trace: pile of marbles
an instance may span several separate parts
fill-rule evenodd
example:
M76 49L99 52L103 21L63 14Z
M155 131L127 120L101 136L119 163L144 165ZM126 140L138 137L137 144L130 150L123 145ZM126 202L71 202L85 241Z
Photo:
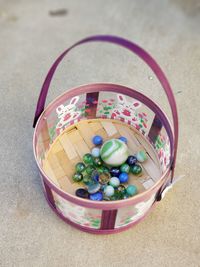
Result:
M122 136L118 139L111 139L103 143L103 138L98 135L93 137L92 141L95 146L91 151L91 153L88 153L83 156L83 162L76 163L75 169L75 173L73 176L73 181L84 185L84 188L77 189L75 193L77 197L89 199L95 201L103 201L101 200L109 201L125 199L136 195L138 191L135 185L128 184L129 178L129 172L137 176L141 175L142 171L142 166L137 163L141 163L147 160L147 156L145 151L140 151L133 155L129 155L127 144L128 140Z

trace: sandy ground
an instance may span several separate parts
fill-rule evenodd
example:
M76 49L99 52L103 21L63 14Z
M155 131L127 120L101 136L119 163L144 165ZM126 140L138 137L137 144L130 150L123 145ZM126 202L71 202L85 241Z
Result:
M200 125L199 121L200 111L200 74L200 2L196 0L131 1L125 0L62 0L58 1L42 0L38 1L12 0L0 0L0 105L1 109L0 124L0 166L1 172L0 197L1 201L0 238L0 266L38 267L87 266L148 266L168 266L195 267L200 266L200 207L199 196L200 180L199 169ZM176 176L185 174L185 178L178 183L157 206L144 222L125 232L116 235L98 236L83 233L62 222L49 208L44 198L40 181L32 150L32 121L38 95L46 73L56 56L75 41L92 34L112 34L127 38L146 48L160 64L171 82L177 102L180 121L180 137ZM98 81L113 82L135 87L154 99L164 110L169 111L165 97L155 77L143 63L129 52L111 45L94 44L79 48L72 53L59 68L51 87L48 101L73 86ZM64 8L66 12L54 12Z

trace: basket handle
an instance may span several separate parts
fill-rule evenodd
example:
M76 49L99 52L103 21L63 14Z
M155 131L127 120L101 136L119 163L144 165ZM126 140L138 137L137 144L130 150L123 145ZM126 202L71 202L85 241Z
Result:
M178 117L176 104L174 96L170 85L165 75L159 66L153 58L145 51L137 45L125 39L116 36L104 35L98 35L96 36L92 36L81 40L73 45L62 53L56 60L53 64L48 73L42 86L37 105L34 118L33 127L35 127L37 121L44 109L45 104L48 91L52 78L57 67L67 53L75 47L85 43L98 41L111 43L116 44L125 48L131 51L140 57L150 67L157 77L161 84L167 96L171 109L173 119L174 133L174 145L173 152L172 173L173 178L175 162L176 158L178 141Z

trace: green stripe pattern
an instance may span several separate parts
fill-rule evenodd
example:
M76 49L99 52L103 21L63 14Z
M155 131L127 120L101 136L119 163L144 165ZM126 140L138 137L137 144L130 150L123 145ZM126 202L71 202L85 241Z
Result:
M103 145L100 152L101 157L104 162L113 166L118 166L124 162L125 162L128 156L128 149L125 143L120 140L116 139L111 139L103 144Z

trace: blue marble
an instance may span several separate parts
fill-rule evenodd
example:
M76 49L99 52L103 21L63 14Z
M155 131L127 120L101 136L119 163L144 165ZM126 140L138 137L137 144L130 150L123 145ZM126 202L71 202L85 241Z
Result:
M101 192L97 192L93 194L90 194L89 198L91 199L89 200L98 201L104 200L103 199L103 194Z
M129 177L127 173L123 172L119 175L119 179L121 183L126 183L128 181Z
M136 164L137 162L137 158L135 156L131 155L127 158L127 159L126 163L131 166Z
M76 195L77 196L81 198L88 198L89 196L89 195L88 191L83 188L78 188L80 189L77 189L75 193Z
M122 136L118 138L120 140L127 144L128 141L126 137Z
M103 138L101 136L97 135L93 137L92 140L93 144L96 145L101 145L103 142Z
M119 177L120 173L121 173L119 169L120 168L112 167L110 171L111 176L114 177Z
M91 176L92 180L96 181L97 183L99 180L99 175L97 171L94 171Z

